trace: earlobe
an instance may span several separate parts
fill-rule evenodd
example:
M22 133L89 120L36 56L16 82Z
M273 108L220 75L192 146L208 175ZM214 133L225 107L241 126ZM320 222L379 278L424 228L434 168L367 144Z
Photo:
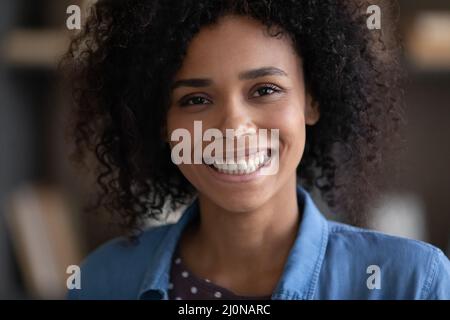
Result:
M308 125L315 125L318 121L320 118L320 110L318 102L314 100L314 98L309 94L308 93L306 97L305 114L305 123Z

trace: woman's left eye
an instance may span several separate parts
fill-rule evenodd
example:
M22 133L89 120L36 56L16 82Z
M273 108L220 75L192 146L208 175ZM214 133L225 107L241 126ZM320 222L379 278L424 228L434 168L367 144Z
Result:
M267 84L259 87L253 92L252 97L259 97L269 95L280 92L281 90L280 88L276 86L271 84Z

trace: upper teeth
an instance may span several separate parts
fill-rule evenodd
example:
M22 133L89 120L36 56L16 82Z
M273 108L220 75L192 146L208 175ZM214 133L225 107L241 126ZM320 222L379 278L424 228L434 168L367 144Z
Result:
M254 172L262 166L267 162L269 158L266 150L249 155L247 159L243 158L236 161L230 160L225 162L221 160L214 160L213 166L219 170L217 171L223 172L229 174L248 174Z

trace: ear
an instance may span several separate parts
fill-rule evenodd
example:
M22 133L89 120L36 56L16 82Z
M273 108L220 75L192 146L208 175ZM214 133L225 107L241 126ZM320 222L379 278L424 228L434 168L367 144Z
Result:
M311 126L317 123L320 117L320 111L318 102L314 99L310 93L307 93L306 96L305 103L306 101L305 108L305 122L307 125L311 125Z

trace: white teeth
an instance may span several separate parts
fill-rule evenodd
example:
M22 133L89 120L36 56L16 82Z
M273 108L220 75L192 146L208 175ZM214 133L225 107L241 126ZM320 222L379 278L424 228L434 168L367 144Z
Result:
M247 164L245 160L243 159L242 159L238 161L238 169L240 174L244 173L247 169Z
M251 167L256 167L255 164L254 160L251 156L248 160L247 164L247 168L245 169L253 168Z
M251 155L246 159L238 159L237 163L233 160L228 161L224 161L220 159L215 160L213 166L220 172L228 174L235 174L233 175L242 174L249 174L254 172L267 163L269 159L266 151L261 151Z

